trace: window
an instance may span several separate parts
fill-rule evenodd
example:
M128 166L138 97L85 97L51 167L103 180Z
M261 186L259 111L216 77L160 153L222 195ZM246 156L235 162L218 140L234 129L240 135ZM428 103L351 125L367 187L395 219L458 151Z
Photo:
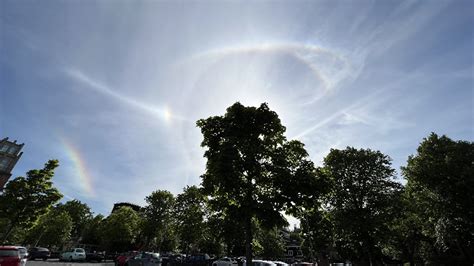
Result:
M288 256L293 256L293 250L288 250Z
M0 250L0 257L18 257L19 255L19 251L17 250L12 250L14 249L8 250L3 249L5 250Z
M0 152L6 152L8 150L9 146L10 145L2 145L4 146L0 146Z
M2 158L4 159L0 159L0 170L7 170L7 168L10 163L10 159L8 158Z
M14 154L12 155L16 154L16 153L18 149L16 146L10 146L10 149L8 151L9 154Z

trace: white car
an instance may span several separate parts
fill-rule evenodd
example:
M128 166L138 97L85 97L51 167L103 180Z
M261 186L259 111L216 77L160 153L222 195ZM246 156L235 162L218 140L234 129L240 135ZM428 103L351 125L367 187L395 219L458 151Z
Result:
M74 248L61 254L61 260L72 261L84 261L86 258L86 254L84 249L80 248Z
M286 263L281 261L273 261L273 263L274 263L278 266L288 266L290 265Z
M254 264L251 266L276 266L278 265L271 261L261 260L252 260L252 264ZM246 264L248 263L244 262L243 265L243 266L247 266Z
M234 260L230 258L226 257L225 257L213 262L212 265L215 266L236 266L238 265L237 261Z

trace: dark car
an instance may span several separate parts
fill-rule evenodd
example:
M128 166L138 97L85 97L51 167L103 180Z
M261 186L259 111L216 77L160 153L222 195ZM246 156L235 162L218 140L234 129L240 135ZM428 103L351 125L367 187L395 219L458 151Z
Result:
M99 262L99 263L103 261L105 257L103 252L97 252L93 251L95 252L86 252L86 261L95 261Z
M44 261L45 261L49 258L50 258L51 253L50 252L47 248L38 247L34 247L29 250L29 260L41 259Z
M19 266L21 265L21 261L20 252L17 247L9 246L0 246L0 265L3 266Z
M195 266L207 266L211 265L212 260L208 254L194 254L196 255L192 255L186 258L185 264Z
M127 261L127 265L130 266L159 266L161 263L161 259L159 254L157 253L146 252L142 252L135 256L136 257L131 258Z
M161 262L162 266L173 266L177 265L181 266L184 260L184 256L180 254L168 254L161 256Z

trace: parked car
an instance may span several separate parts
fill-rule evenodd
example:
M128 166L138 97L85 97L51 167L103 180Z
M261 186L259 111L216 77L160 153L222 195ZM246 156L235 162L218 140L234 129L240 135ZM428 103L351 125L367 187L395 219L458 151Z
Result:
M252 260L252 266L276 266L276 264L275 263L271 261L261 260ZM247 263L245 262L244 261L243 266L247 266Z
M291 265L293 266L314 266L314 264L309 262L296 262Z
M159 254L160 253L142 252L141 252L134 257L129 259L126 264L129 266L157 266L161 265L161 260Z
M38 247L32 247L34 248L30 248L28 258L30 260L41 259L44 261L46 261L51 255L50 251L46 248Z
M51 250L49 259L61 259L61 252L57 251L52 251Z
M86 254L84 249L80 248L74 248L61 254L61 260L72 261L84 261L86 258Z
M105 257L103 252L97 252L93 251L95 252L86 252L86 261L96 261L100 263Z
M178 254L165 254L160 256L161 258L161 262L162 266L166 266L181 265L182 263L185 259L184 255Z
M26 248L21 246L17 246L18 251L19 251L21 263L20 262L21 266L26 266L28 256L28 252Z
M281 261L273 261L273 263L274 263L278 266L288 266L290 265L286 263Z
M185 264L189 265L198 266L205 266L210 265L211 258L210 257L208 254L194 254L196 255L192 255L186 258Z
M17 247L11 246L0 246L0 265L3 266L21 266L21 261L20 252Z
M237 261L232 259L232 258L225 257L223 258L222 258L213 262L212 265L215 266L237 266L238 264L238 262Z
M125 266L128 260L131 258L135 257L138 253L138 251L128 251L130 252L123 253L116 257L115 260L115 265L118 266Z

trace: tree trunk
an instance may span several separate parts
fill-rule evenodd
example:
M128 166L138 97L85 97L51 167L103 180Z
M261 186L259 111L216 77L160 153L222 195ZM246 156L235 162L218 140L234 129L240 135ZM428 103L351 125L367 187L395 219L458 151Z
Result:
M253 237L252 232L252 219L250 214L246 219L245 231L246 241L245 239L246 253L246 266L252 266L252 241Z

